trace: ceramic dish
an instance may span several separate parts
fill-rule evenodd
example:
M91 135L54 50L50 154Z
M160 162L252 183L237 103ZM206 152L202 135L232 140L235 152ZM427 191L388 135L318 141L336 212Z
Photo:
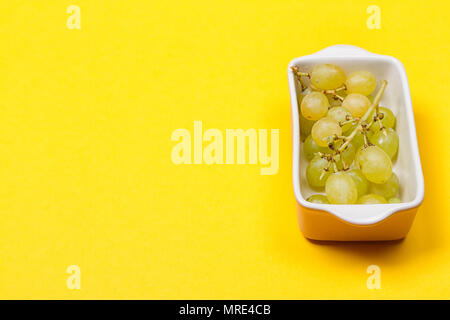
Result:
M400 239L406 236L411 226L418 208L424 198L424 184L417 142L414 118L408 82L405 70L402 64L398 59L388 56L371 53L358 47L346 45L335 45L310 55L297 58L288 63L288 78L291 101L291 107L293 142L293 183L295 196L297 204L300 229L307 238L318 240L357 241L390 240ZM397 120L396 128L400 141L400 145L397 158L394 162L393 170L398 175L400 182L400 198L403 203L367 205L345 205L317 204L306 201L309 196L316 192L309 187L305 175L305 169L307 165L307 160L303 154L300 134L299 113L297 98L299 91L291 66L297 66L303 71L310 72L313 66L322 63L330 63L338 65L344 69L347 74L357 70L367 70L373 73L378 81L383 79L388 81L388 85L380 102L380 106L385 106L391 109L395 115Z

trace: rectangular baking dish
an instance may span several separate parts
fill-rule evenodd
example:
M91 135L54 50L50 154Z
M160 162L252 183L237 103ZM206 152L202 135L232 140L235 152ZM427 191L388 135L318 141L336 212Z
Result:
M294 192L297 203L299 227L306 238L317 240L352 241L367 241L394 240L404 238L410 229L418 208L424 197L424 183L417 142L414 118L409 87L405 70L401 62L397 59L389 56L372 53L358 47L347 45L336 45L324 49L316 53L294 59L288 65L288 78L291 102L292 133L293 141L293 182ZM388 85L379 105L391 108L397 119L396 129L400 140L399 152L393 168L400 181L400 198L403 203L391 204L363 205L345 205L317 204L306 201L309 196L318 192L312 190L308 185L305 175L305 169L308 162L301 150L299 114L297 95L300 91L290 66L298 66L302 71L309 72L313 66L322 63L330 63L339 65L347 73L358 70L368 70L374 74L378 82L383 79L388 81Z

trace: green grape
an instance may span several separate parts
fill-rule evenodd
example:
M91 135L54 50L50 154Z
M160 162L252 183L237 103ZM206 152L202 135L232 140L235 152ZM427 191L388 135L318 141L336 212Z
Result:
M401 201L398 197L395 197L388 199L388 203L392 204L395 203L401 203Z
M382 130L380 130L371 137L370 141L384 150L388 155L392 160L396 154L398 150L399 144L399 139L398 135L394 129L390 128L385 128Z
M369 146L364 147L364 145L360 147L357 150L354 161L356 168L359 168L360 156L365 153L361 151L368 147ZM353 140L352 141L353 143Z
M342 129L336 120L328 117L324 117L319 120L313 125L311 133L312 137L318 146L324 147L328 146L328 138L335 135L342 136Z
M347 121L347 117L351 118L352 116L350 112L343 107L342 107L336 106L338 107L332 107L332 108L328 110L327 117L329 117L335 119L338 123L341 122ZM342 132L345 133L352 127L352 123L348 123L342 126Z
M394 128L396 123L396 119L393 113L390 109L383 107L379 107L379 112L383 114L383 119L380 120L385 128ZM378 121L376 121L371 125L370 130L374 133L378 132L380 128L380 125ZM376 110L374 110L370 115L368 119L367 118L367 122L371 122L376 114Z
M307 136L311 133L312 126L314 125L315 121L304 118L302 114L300 113L299 117L300 125L300 131L302 135Z
M327 97L321 92L314 91L308 94L302 99L301 106L301 112L304 117L309 120L317 120L323 117L327 114L328 110L329 104Z
M329 202L326 196L321 194L316 194L311 196L306 200L313 203L324 204L329 204Z
M311 135L309 135L305 140L304 144L303 145L303 152L308 160L314 159L315 153L320 152L325 153L329 153L332 151L327 147L319 147L313 140Z
M380 147L376 146L370 146L361 149L357 152L356 163L361 170L365 177L371 182L380 184L388 181L392 174L392 163L390 157Z
M350 93L352 94L348 94L342 103L342 107L346 108L352 115L353 117L358 118L362 117L369 108L371 104L370 100L365 96L361 94L357 93Z
M334 157L337 167L339 170L343 170L344 166L341 159L342 156L342 158L347 167L350 167L355 157L356 152L356 148L354 147L352 143L349 143L346 148L342 151L342 153Z
M376 86L376 80L373 74L367 71L360 71L352 72L347 78L346 82L346 86L348 93L359 93L365 96L370 95L374 90Z
M356 185L353 180L350 176L343 172L336 172L329 176L326 182L325 189L326 194L328 199L331 204L354 204L357 200L357 190Z
M364 145L364 137L362 133L360 132L358 132L354 137L352 140L352 144L354 145L357 150ZM348 132L352 132L354 130L353 128ZM355 126L356 128L356 125Z
M335 65L329 64L319 64L314 67L311 73L311 82L316 88L324 90L335 89L341 87L344 83L346 79L345 72L339 67Z
M387 202L385 198L379 195L373 194L366 194L359 198L357 202L359 204L386 204Z
M388 181L382 184L378 184L372 183L370 186L370 192L374 194L380 195L387 199L394 197L398 192L399 190L399 180L396 174L392 173L391 177L388 180Z
M325 186L326 181L329 176L331 171L324 171L324 169L328 167L329 162L325 159L324 159L319 156L315 156L309 163L306 169L306 177L308 182L310 186L315 187L321 187Z
M352 178L355 183L358 193L358 197L360 197L368 192L369 187L369 183L361 171L361 170L355 168L348 171L347 172L348 175Z
M360 146L357 150L355 157L355 164L357 168L359 168L359 164L361 153L362 155L362 151L364 148L364 146ZM354 140L353 138L352 143L354 143L355 138Z
M315 121L306 119L302 114L301 111L301 103L304 97L305 95L306 97L306 90L304 91L298 95L298 107L299 113L300 131L301 135L306 136L307 136L311 133L311 129Z

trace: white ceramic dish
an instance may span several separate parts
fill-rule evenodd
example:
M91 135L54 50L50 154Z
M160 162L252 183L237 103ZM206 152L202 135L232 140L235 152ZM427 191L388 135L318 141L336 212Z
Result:
M372 53L358 47L346 45L335 45L310 55L297 58L290 62L288 68L288 77L291 102L291 106L293 141L293 183L295 196L298 203L302 208L327 212L341 220L353 225L372 225L380 222L397 212L419 207L424 197L424 183L417 142L416 133L409 86L405 70L401 62L396 58ZM305 177L305 170L307 161L301 150L302 146L300 139L299 111L297 101L297 95L299 91L295 77L290 66L297 66L303 71L309 72L313 66L320 63L331 63L336 64L343 68L347 74L356 70L367 70L373 73L378 81L383 79L388 81L388 85L380 102L380 106L385 106L391 109L397 118L396 130L399 135L400 145L398 155L394 165L394 172L398 175L400 182L400 198L403 203L393 204L365 205L335 205L311 203L305 200L312 194L317 192L309 187Z

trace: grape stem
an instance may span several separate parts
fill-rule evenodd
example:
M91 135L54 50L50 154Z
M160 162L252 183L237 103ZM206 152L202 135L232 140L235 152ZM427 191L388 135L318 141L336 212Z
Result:
M346 138L344 142L336 152L341 153L353 139L356 135L359 132L363 130L363 128L362 124L369 116L378 105L384 92L387 85L387 81L383 80L380 84L380 88L377 93L371 105L363 116L359 119L358 124L351 134Z
M341 102L345 99L337 94L340 91L346 90L346 86L345 84L340 87L335 89L323 90L316 88L311 82L310 86L312 90L319 91L325 94L330 94L334 96L332 97L341 101ZM297 66L291 66L291 70L293 71L296 76L297 79L300 83L303 91L306 86L303 82L302 80L302 76L304 76L310 79L311 78L311 74L306 72L301 72Z
M344 85L340 87L335 89L323 90L319 89L316 87L311 83L310 84L310 88L315 91L321 92L324 94L331 94L333 99L338 100L343 103L344 99L345 98L337 94L339 92L347 89L346 88L345 83Z
M385 129L382 122L380 117L377 116L377 123L378 123L380 127L380 131L381 130Z
M352 119L344 121L339 122L339 125L342 127L347 124L352 123L352 124L360 119L358 118L354 118L356 119Z
M367 132L368 131L364 130L363 130L362 134L363 132L364 142L364 147L372 146L373 145L370 141L367 136Z
M334 96L335 97L337 96L337 99L344 99L340 96L338 96L337 93L341 91L346 90L346 86L345 84L338 88L334 89L323 90L316 87L311 83L310 86L312 90L321 92L325 94L330 94Z
M340 100L342 103L344 100L344 98L343 97L338 95L339 94L333 93L332 94L333 98L337 100Z
M319 179L321 180L326 173L327 172L329 171L333 161L332 157L331 159L327 159L328 162L326 168L325 166L321 174Z
M295 73L298 78L301 78L301 76L305 76L309 78L310 78L310 74L305 72L301 72L297 66L291 66L291 70Z
M343 156L341 156L340 159L343 166L343 170L345 171L349 169L349 165L348 167L344 160Z
M310 78L310 74L309 73L301 72L297 66L291 66L291 70L293 71L296 76L296 78L300 84L302 92L303 91L308 87L303 83L302 76L306 76L306 77Z

